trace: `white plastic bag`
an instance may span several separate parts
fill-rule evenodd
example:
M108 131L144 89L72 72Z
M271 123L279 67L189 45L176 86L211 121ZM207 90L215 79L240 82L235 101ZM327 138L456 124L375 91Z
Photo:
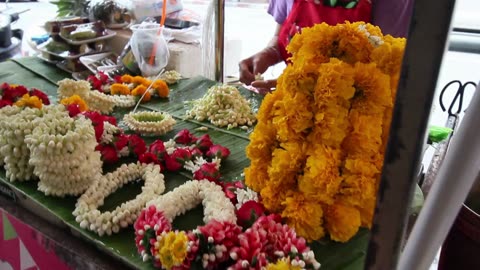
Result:
M163 28L157 23L149 21L145 21L145 22L131 26L132 36L130 41L131 49L141 71L143 76L156 76L161 70L167 66L169 58L169 52L165 35Z

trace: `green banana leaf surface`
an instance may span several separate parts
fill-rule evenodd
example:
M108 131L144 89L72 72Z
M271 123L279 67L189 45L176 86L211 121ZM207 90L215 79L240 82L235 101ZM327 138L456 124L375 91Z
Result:
M221 172L224 181L242 180L243 169L249 166L249 161L245 155L245 148L249 142L249 135L253 129L246 131L236 128L230 130L213 126L209 123L185 119L185 112L189 109L188 101L200 98L204 95L209 87L218 83L202 77L197 77L188 79L184 79L171 86L171 91L168 99L153 99L147 103L140 105L139 110L151 110L168 112L176 119L177 123L172 131L162 136L150 137L143 137L149 143L157 139L167 140L171 138L179 131L187 128L197 136L208 133L215 144L220 144L227 147L231 150L231 155L222 163ZM76 223L72 213L77 198L73 197L60 198L47 196L37 190L37 185L36 181L10 183L5 178L5 170L0 171L0 181L9 186L27 200L46 212L59 223L70 228L73 234L91 243L107 254L116 258L133 268L144 269L153 269L152 263L144 262L137 253L134 241L134 234L132 226L114 235L101 237L89 231L83 229ZM14 61L0 63L0 83L4 82L24 85L28 87L35 87L47 93L52 100L56 100L57 81L70 75L36 58L22 58ZM346 243L338 243L325 239L310 244L318 260L322 265L321 269L346 270L363 269L369 235L369 230L361 229L356 236ZM132 199L141 191L142 181L127 184L107 197L104 204L99 210L112 210L122 202ZM202 205L175 219L174 228L182 230L194 228L202 223ZM180 185L192 177L187 172L177 173L167 172L165 176L167 192ZM254 110L257 111L263 97L240 87L241 93L250 101ZM120 127L126 129L121 117L130 110L117 110L114 114L117 118ZM194 131L200 127L207 127L208 131ZM125 158L124 163L133 162ZM105 171L115 169L108 166Z

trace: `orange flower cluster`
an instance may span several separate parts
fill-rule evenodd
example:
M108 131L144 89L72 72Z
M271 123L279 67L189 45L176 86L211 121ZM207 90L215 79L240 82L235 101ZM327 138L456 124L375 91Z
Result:
M67 106L70 105L77 105L80 112L84 112L88 110L88 106L86 103L80 96L76 95L72 95L71 97L65 98L60 101L60 104Z
M245 181L248 186L261 194L265 207L272 212L280 213L290 226L294 227L299 235L309 240L321 239L327 232L334 241L345 242L355 235L361 226L370 228L372 220L378 183L382 167L386 140L388 136L396 85L398 80L406 40L383 35L378 27L361 22L333 25L321 24L305 29L293 38L288 48L292 54L291 61L278 80L277 90L265 97L257 115L258 123L252 134L246 152L252 164L245 171Z
M160 98L167 98L169 94L170 89L165 81L160 79L153 82L145 77L137 76L124 75L120 78L122 83L115 83L110 86L110 90L112 95L131 95L135 96L139 98L144 95L142 102L146 102L150 100L152 95L156 93ZM146 89L151 85L152 85L151 89L154 90L145 93Z

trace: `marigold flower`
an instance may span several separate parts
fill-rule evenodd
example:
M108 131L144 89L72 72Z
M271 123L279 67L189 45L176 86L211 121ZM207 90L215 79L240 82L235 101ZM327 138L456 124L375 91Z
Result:
M41 109L43 104L42 105L42 101L39 97L35 96L31 96L29 94L25 94L13 104L19 107L28 107Z
M331 239L336 241L343 242L347 241L356 234L361 224L361 220L359 211L355 208L336 203L332 205L327 207L325 213L325 226L329 232Z
M131 75L125 74L126 75L122 75L121 78L121 82L126 83L128 84L133 82L133 77Z
M88 106L84 100L79 96L77 95L73 95L73 96L66 98L62 99L60 102L60 104L68 106L69 105L74 104L78 105L80 111L83 112L87 111L88 110Z
M139 85L133 89L131 93L131 95L141 98L144 93L146 94L143 97L142 102L147 102L151 99L151 95L150 92L146 91L148 89L143 85Z
M171 269L176 266L180 266L186 258L187 254L188 238L184 231L178 232L169 232L162 236L159 242L158 241L155 245L158 243L158 257L159 255L161 265L166 269Z
M268 270L299 270L302 268L299 266L294 266L291 264L289 259L283 259L279 260L275 263L269 263L266 268Z
M132 83L138 85L144 84L146 79L144 77L140 76L136 76L132 78Z
M130 94L130 90L127 85L123 84L115 83L110 86L110 93L113 95L128 95Z
M152 87L156 90L159 97L164 98L168 97L169 93L169 88L167 84L164 80L155 80Z

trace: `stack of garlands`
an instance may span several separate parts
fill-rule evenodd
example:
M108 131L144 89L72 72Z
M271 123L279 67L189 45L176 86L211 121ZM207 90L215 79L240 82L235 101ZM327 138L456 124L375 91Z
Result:
M99 153L94 150L97 144L95 137L95 133L91 121L83 116L78 116L74 118L70 117L68 111L61 105L44 107L42 116L32 120L33 128L31 134L25 136L25 142L30 152L29 164L34 166L34 173L39 179L38 189L48 195L60 196L71 195L78 195L84 192L88 188L95 178L102 173L102 164Z
M344 242L354 236L360 227L371 227L378 183L383 163L385 145L387 140L393 104L406 39L383 36L379 28L362 22L330 26L322 24L307 28L293 38L288 48L292 54L291 61L278 81L277 90L265 97L258 114L258 123L250 138L247 154L252 163L245 171L246 184L261 195L265 207L270 211L278 213L302 236L309 240L321 239L327 232L332 240Z
M41 109L44 105L50 105L48 97L44 92L34 88L29 90L24 86L4 83L0 87L0 93L1 97L0 102L0 128L0 164L4 165L6 172L6 177L11 181L19 180L20 181L29 180L33 178L33 167L29 163L30 152L24 141L26 136L30 134L34 127L32 120L43 115Z

